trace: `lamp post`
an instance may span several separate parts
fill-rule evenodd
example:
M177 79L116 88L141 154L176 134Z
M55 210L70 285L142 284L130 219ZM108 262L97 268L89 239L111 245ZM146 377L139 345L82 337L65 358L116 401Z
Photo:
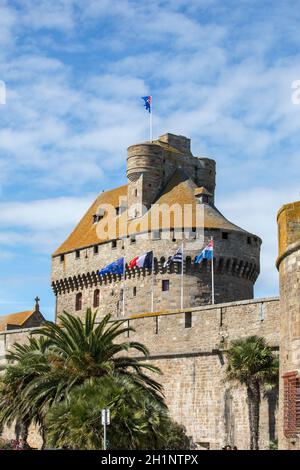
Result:
M106 450L107 450L107 425L111 424L110 423L110 409L102 409L102 418L103 432L103 449Z

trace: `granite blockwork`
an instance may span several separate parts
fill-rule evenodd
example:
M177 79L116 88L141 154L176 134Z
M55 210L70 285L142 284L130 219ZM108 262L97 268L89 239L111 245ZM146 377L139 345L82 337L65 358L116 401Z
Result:
M228 383L225 379L226 352L231 341L253 335L263 336L275 352L280 354L280 394L277 389L263 395L261 402L260 433L260 449L266 449L279 438L279 448L299 449L300 417L300 222L300 202L283 206L278 215L279 239L279 253L277 261L280 280L280 298L253 299L253 289L260 270L260 238L228 221L215 206L216 163L210 158L193 156L188 137L166 134L154 141L133 145L128 148L127 165L127 184L112 190L101 192L73 231L52 256L52 286L56 299L56 322L63 311L83 317L88 306L98 310L98 321L109 312L113 319L122 319L135 330L129 337L146 345L150 352L147 360L161 369L166 402L174 419L183 424L198 449L219 449L226 444L236 445L240 449L249 449L249 422L245 389ZM0 331L0 357L4 365L6 351L14 342L27 340L30 330ZM214 242L214 270L215 304L212 306L212 263L206 260L199 265L194 262L195 257L212 238ZM99 276L98 270L119 258L125 258L126 276L111 275ZM129 267L130 260L149 251L153 252L153 267L146 269ZM165 260L179 249L183 247L183 276L181 262L164 267ZM30 440L35 447L40 445L39 434L31 429ZM175 209L184 210L188 205L189 217L179 220ZM167 219L156 208L173 207ZM5 430L4 435L9 436L12 430Z

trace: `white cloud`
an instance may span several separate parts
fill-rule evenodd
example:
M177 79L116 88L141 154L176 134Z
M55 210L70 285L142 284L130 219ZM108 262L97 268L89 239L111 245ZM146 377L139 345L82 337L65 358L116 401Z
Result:
M261 256L261 272L256 285L256 291L258 295L262 295L266 292L270 293L274 295L278 295L278 274L275 265L277 254L277 224L276 219L278 211L283 204L299 199L299 187L292 187L273 189L268 189L261 187L254 187L244 191L232 192L231 194L220 199L218 206L227 218L246 230L257 235L262 239Z

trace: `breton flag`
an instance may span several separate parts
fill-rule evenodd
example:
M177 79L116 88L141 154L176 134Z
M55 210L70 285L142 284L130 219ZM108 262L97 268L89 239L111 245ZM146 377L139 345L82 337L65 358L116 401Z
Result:
M213 240L211 240L208 245L204 248L200 254L195 257L195 261L193 261L197 264L200 264L204 258L205 259L212 260L213 258L213 248L214 250Z
M142 268L146 268L151 269L152 265L153 257L153 251L151 251L139 256L138 256L132 259L129 264L128 267L131 268L137 267Z
M99 276L100 275L111 274L123 275L124 273L124 268L125 262L124 258L121 258L117 260L104 267L104 268L98 271Z
M174 262L182 263L183 256L182 249L183 248L179 248L174 255L169 257L168 260L166 260L163 266L165 268L169 267L173 261Z
M145 109L149 111L150 114L151 112L151 106L152 100L152 96L145 96L141 98L144 100L144 105Z

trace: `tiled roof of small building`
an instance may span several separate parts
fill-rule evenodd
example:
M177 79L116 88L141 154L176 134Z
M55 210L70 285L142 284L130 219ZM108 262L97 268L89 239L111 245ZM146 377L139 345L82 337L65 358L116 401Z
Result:
M147 226L149 230L166 230L174 228L182 228L177 223L176 218L172 212L170 215L170 224L165 220L161 219L157 220L153 216L154 207L152 206L147 213L143 216L132 221L128 220L128 214L127 209L113 220L116 222L116 236L107 239L101 239L97 234L97 224L93 224L93 216L102 205L109 204L115 207L119 206L119 197L127 197L127 184L118 188L101 193L63 244L54 252L53 256L55 256L82 248L102 243L111 239L120 238L128 235L145 232L144 227ZM196 222L196 207L198 203L194 193L197 187L195 183L186 175L184 171L179 169L174 174L164 188L154 203L156 205L166 205L170 206L177 204L182 207L185 205L190 205L192 214L190 227L185 228L198 228ZM203 204L204 218L204 228L231 230L245 232L244 230L228 221L215 207L207 204ZM104 215L102 223L106 220Z
M114 189L100 193L89 209L65 241L55 252L53 256L74 250L78 248L89 246L94 244L101 243L96 232L96 225L92 223L93 219L93 216L102 205L108 204L118 208L119 204L119 198L123 196L127 197L127 185L125 185Z
M6 329L7 325L11 325L22 326L31 315L35 313L35 312L36 311L32 310L30 311L26 311L10 314L4 316L0 316L0 331L4 331Z

